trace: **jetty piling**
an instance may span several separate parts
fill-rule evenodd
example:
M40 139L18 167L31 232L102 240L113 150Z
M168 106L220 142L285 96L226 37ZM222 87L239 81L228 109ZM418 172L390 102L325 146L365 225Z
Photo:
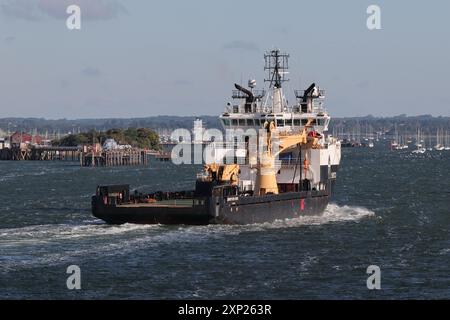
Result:
M122 150L108 150L97 152L87 151L89 152L82 152L80 158L80 162L82 166L104 166L108 167L117 166L127 166L148 165L149 161L149 155L147 151L142 149L126 149Z
M74 147L46 146L23 144L18 145L14 145L9 148L0 149L0 160L21 161L66 161L79 162L80 166L86 167L91 166L106 166L110 167L115 166L127 166L148 165L151 152L144 149L134 148L106 150L99 148L94 148L86 146Z

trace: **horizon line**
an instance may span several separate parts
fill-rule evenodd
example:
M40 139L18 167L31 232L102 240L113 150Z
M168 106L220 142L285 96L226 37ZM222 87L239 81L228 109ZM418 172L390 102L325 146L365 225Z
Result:
M162 114L160 115L154 115L135 117L107 117L103 118L99 117L61 118L51 118L31 116L21 116L1 117L0 120L16 120L18 119L23 120L32 119L36 120L53 121L72 121L95 120L116 120L139 119L145 119L161 117L186 118L195 117L195 118L210 117L215 117L219 118L219 115L209 115L205 114L199 115L172 115ZM368 114L369 115L355 116L333 116L332 119L353 118L373 118L377 119L396 118L450 118L450 115L433 115L429 114L413 115L402 114L389 116L384 116Z

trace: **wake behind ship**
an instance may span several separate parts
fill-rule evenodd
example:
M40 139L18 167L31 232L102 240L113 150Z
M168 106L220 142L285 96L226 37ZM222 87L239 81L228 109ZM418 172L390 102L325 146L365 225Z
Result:
M265 53L265 68L268 72L268 90L255 90L256 81L250 80L247 89L236 83L232 96L237 103L228 103L226 109L219 117L225 132L240 132L239 139L234 137L233 144L213 142L213 159L205 164L203 172L198 175L194 190L145 194L131 192L128 185L99 186L92 200L93 215L111 224L135 223L140 224L182 224L193 225L216 224L246 224L270 222L307 215L319 215L323 213L331 197L341 156L341 145L337 139L327 134L330 117L323 105L324 91L313 83L305 90L295 90L296 104L288 105L282 86L286 79L289 55L276 50ZM256 137L251 132L259 133Z

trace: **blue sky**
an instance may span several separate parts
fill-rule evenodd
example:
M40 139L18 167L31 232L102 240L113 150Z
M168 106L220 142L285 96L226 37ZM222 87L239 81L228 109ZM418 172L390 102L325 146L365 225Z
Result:
M263 51L276 47L290 53L290 81L285 88L289 100L293 100L293 90L306 87L314 81L327 91L327 108L334 116L358 116L370 114L380 116L429 114L450 116L450 41L450 1L378 1L374 0L316 1L228 1L68 0L0 0L0 117L86 118L91 117L141 117L161 114L186 115L219 114L230 99L233 82L245 82L252 76L263 86ZM65 25L67 4L79 4L82 11L82 30L70 32ZM382 30L369 31L366 26L367 8L371 3L381 6Z

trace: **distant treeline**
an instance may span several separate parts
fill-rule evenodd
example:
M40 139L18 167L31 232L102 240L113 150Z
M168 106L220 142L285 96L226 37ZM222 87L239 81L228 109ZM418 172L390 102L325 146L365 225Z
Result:
M159 143L159 138L158 134L151 130L146 128L133 128L125 129L115 128L104 131L100 131L92 130L77 134L71 134L59 139L53 140L52 144L56 146L74 146L98 143L103 144L108 139L114 139L118 144L127 145L144 149L151 149L158 150L160 146Z
M50 120L34 118L6 118L0 119L0 130L5 132L9 129L10 132L22 130L22 131L31 133L36 132L42 135L48 133L49 135L73 133L86 132L93 130L105 132L113 128L125 129L130 128L151 128L155 131L169 131L178 128L185 128L189 129L193 127L193 121L198 118L202 119L203 123L206 128L221 128L219 121L217 116L157 116L155 117L120 119L89 119L69 120L65 119L57 120ZM424 133L435 133L437 128L442 128L450 130L450 117L434 117L429 115L417 116L411 116L401 115L394 117L376 117L372 116L340 118L333 118L330 127L330 131L334 128L347 132L360 128L361 131L365 131L368 126L374 131L392 131L396 126L399 132L413 134L419 126Z
M115 128L127 129L128 128L151 128L156 131L166 129L171 130L175 128L192 128L194 119L201 118L205 126L211 128L217 128L218 124L218 116L203 116L199 117L191 116L154 116L156 117L114 119L116 118L104 119L83 119L71 120L65 119L55 120L51 120L39 118L0 118L0 130L5 132L8 130L12 132L21 130L25 132L32 132L36 131L40 134L48 133L50 135L60 133L60 134L86 132L90 130L105 131Z

